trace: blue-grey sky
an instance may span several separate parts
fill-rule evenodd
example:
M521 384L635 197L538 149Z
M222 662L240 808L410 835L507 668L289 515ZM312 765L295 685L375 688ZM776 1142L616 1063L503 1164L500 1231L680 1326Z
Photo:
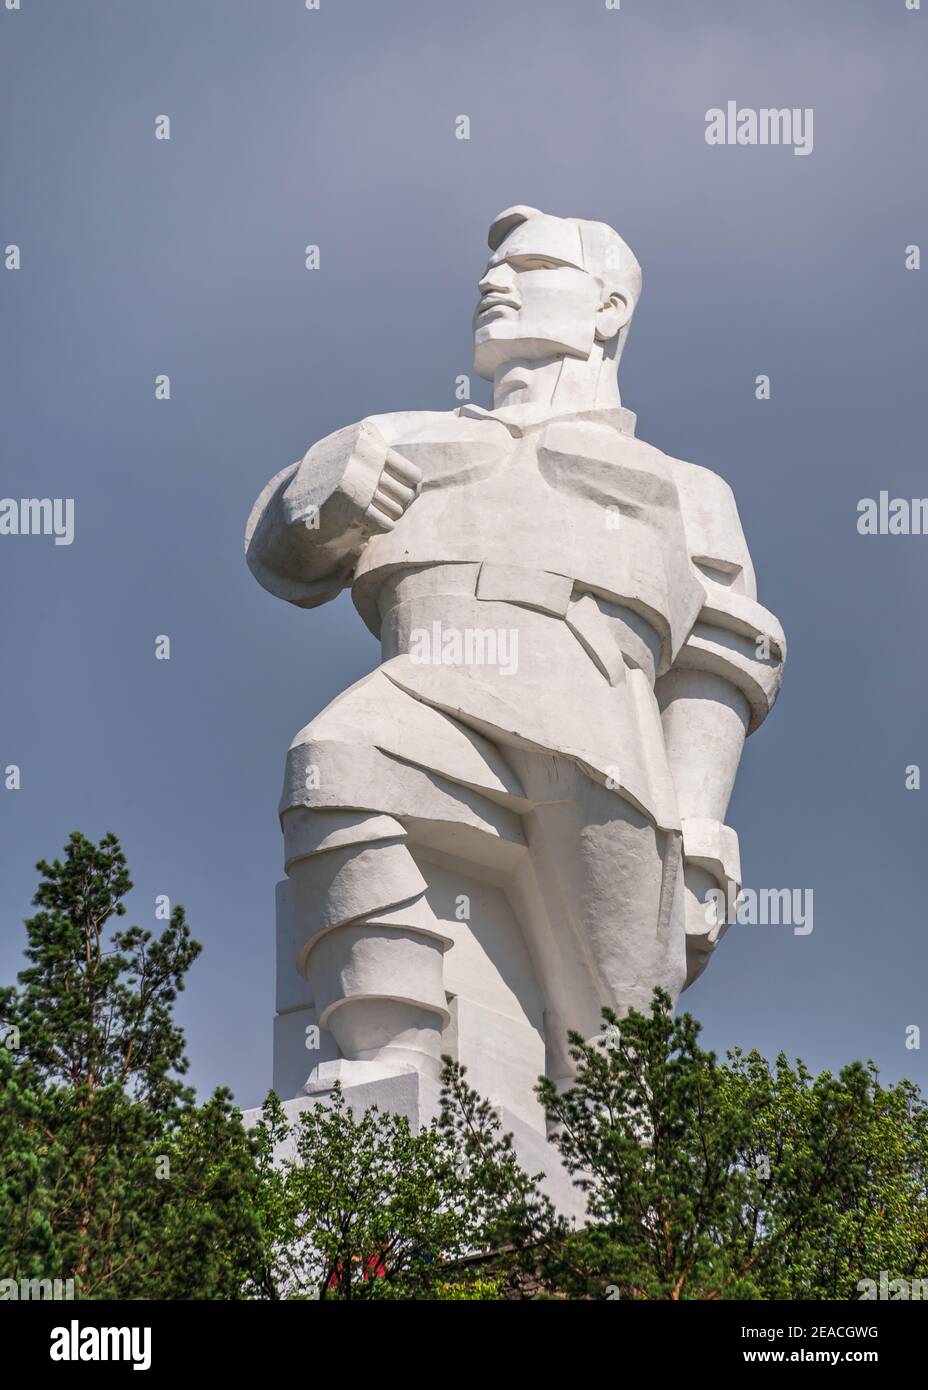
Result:
M22 767L21 790L0 790L0 980L18 970L37 858L59 852L70 830L121 835L135 880L130 919L153 926L156 894L183 903L204 950L179 1006L197 1086L230 1083L243 1104L255 1104L270 1083L274 966L273 891L282 866L276 806L289 738L334 696L377 663L378 650L347 597L308 613L274 600L251 579L240 552L245 518L265 480L331 430L384 409L453 407L455 376L470 371L470 322L490 217L515 202L612 223L644 265L644 290L622 366L622 395L650 443L718 471L734 486L765 604L781 617L791 643L784 688L774 714L747 747L729 818L740 832L746 885L814 890L814 932L799 938L783 927L733 927L706 974L684 998L714 1048L786 1049L818 1068L872 1056L887 1075L926 1080L925 1052L905 1049L907 1025L928 1027L925 790L905 790L905 766L928 768L924 623L928 536L858 536L857 500L886 491L907 498L925 495L926 271L905 270L905 247L928 242L925 166L928 15L897 0L778 1L690 0L477 0L455 5L418 0L229 0L24 0L16 12L0 6L0 246L21 246L21 270L0 270L2 495L75 498L76 540L57 548L49 537L0 537L3 666L0 764ZM814 150L707 146L705 112L726 104L814 109ZM155 376L170 375L171 401L155 401ZM172 660L155 661L157 635L171 636ZM772 399L755 400L755 376L770 375ZM320 269L304 269L306 244L320 245ZM170 116L171 141L155 140L156 116ZM458 115L470 117L470 141L454 138Z

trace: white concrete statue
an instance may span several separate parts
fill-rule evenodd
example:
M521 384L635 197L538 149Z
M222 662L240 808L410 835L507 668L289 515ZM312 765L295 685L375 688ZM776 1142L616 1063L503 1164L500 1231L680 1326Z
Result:
M710 925L704 903L710 890L737 891L739 844L725 817L745 737L762 723L778 691L785 644L780 624L756 601L754 575L731 489L719 476L635 439L635 416L621 405L616 374L642 281L630 247L606 224L553 216L520 205L493 221L475 321L475 371L493 383L493 408L400 412L366 418L325 438L270 481L253 509L246 535L247 563L266 590L302 608L323 604L349 586L362 618L382 643L382 664L300 730L289 749L281 813L288 880L279 893L275 1086L283 1097L324 1094L337 1077L364 1097L424 1116L434 1105L440 1054L447 1051L468 1065L470 1082L496 1102L517 1139L545 1133L533 1086L540 1072L568 1083L567 1028L598 1035L602 1006L646 1009L658 983L674 998L701 973L725 928Z

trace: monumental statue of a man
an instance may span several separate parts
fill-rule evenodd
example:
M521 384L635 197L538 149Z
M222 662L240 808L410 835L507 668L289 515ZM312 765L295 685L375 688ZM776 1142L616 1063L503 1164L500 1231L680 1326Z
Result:
M413 1074L433 1086L443 1052L467 1062L471 1081L514 1117L539 1125L532 1086L539 1072L568 1082L567 1028L597 1036L603 1008L647 1008L656 984L676 997L704 968L726 924L705 907L711 891L738 892L739 840L724 820L745 738L762 723L778 692L785 646L780 624L757 601L754 575L731 489L715 472L668 456L635 436L635 417L620 401L616 373L641 288L640 264L610 226L516 206L494 220L474 321L475 371L493 384L493 406L374 415L331 434L271 480L255 504L246 533L247 563L266 590L302 608L326 603L348 586L361 617L382 643L382 663L302 728L289 749L281 807L287 879L278 907L278 1025L275 1084L283 1093L310 1090ZM302 1043L314 1028L322 1040L316 1057Z

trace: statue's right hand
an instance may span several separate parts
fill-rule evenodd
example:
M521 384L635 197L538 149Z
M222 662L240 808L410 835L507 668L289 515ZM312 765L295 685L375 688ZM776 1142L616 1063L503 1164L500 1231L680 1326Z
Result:
M391 448L375 425L365 420L328 436L308 450L285 491L282 499L287 526L319 527L320 512L326 523L324 529L333 534L352 532L368 534L390 530L414 499L421 476L420 469Z
M392 529L416 496L421 476L419 468L392 449L378 428L371 421L363 421L331 434L310 448L299 463L281 471L263 491L253 510L246 533L246 552L251 567L265 588L291 601L309 607L330 597L347 581L368 539Z
M391 530L415 498L422 475L419 467L392 449L388 447L384 464L370 503L364 515L372 529L381 532Z
M310 447L299 464L282 497L284 519L288 526L303 524L317 527L319 513L327 503L327 511L339 514L339 520L348 523L358 521L370 503L389 447L375 426L363 421L334 432Z

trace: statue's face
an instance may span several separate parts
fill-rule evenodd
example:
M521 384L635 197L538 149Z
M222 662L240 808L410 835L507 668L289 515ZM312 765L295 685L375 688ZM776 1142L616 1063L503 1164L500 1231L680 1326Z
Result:
M588 357L592 350L603 293L599 280L581 268L582 250L576 228L562 219L543 216L515 228L494 253L479 284L480 298L474 317L474 368L481 377L492 379L496 370L507 362L519 359L535 360L562 355Z

